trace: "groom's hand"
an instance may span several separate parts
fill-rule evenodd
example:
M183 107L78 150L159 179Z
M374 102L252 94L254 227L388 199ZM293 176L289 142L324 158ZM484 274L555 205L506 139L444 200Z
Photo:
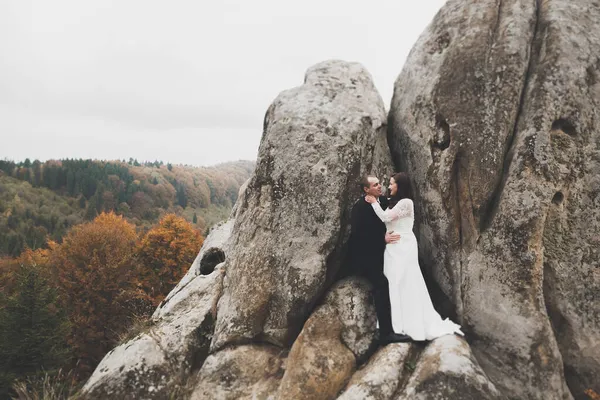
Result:
M399 234L395 234L394 231L389 231L391 232L386 232L385 237L385 241L387 244L394 243L398 242L401 237L401 235Z

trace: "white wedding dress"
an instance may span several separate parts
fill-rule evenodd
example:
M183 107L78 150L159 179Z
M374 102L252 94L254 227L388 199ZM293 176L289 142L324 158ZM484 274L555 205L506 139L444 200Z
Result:
M400 241L386 245L384 256L384 274L389 282L392 326L395 333L403 333L418 341L431 340L444 335L457 333L463 335L460 326L448 319L443 320L434 308L418 263L418 246L416 238L412 230L414 222L414 206L412 200L405 198L399 201L393 208L383 211L378 202L372 203L373 208L378 217L386 224L387 232L392 231L401 235Z

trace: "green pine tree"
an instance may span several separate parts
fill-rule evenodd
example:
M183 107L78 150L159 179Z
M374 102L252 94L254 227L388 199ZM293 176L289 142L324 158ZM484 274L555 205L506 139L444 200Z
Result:
M177 202L182 208L186 208L188 203L185 185L181 184L177 184L176 189L176 196Z
M43 370L51 374L68 362L69 356L66 340L69 328L66 313L58 306L56 289L52 287L42 271L42 267L34 264L22 264L16 274L16 287L12 295L0 294L0 398L7 398L10 392L10 388L15 379L20 379L37 374Z
M84 196L82 195L80 195L77 201L79 208L83 209L84 208L86 207L86 200Z
M86 210L85 215L85 219L90 221L94 219L98 214L97 209L97 197L94 195L89 199Z

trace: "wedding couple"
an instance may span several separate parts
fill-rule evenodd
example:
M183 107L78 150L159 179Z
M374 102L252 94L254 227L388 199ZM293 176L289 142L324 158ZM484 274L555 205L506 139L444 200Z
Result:
M351 234L349 244L349 263L352 271L365 277L372 283L381 341L385 343L395 342L432 340L444 335L457 333L463 335L458 325L448 319L443 320L434 309L419 266L417 240L412 231L414 222L414 208L409 177L406 173L397 173L390 180L388 198L382 196L382 187L376 176L365 176L360 183L363 195L353 206L351 217Z

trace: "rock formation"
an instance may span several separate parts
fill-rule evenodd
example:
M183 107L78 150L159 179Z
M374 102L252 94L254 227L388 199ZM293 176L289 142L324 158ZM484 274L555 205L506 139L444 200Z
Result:
M509 0L469 2L449 0L415 45L396 84L389 117L391 150L398 167L413 174L418 200L420 250L429 270L455 308L479 362L501 391L514 398L548 399L585 398L584 390L590 388L600 393L600 283L599 265L600 199L600 110L600 7L597 2L553 0L539 1Z
M82 398L183 399L557 399L584 398L586 388L600 394L600 281L599 268L600 228L600 4L578 0L495 0L469 1L449 0L417 42L397 80L389 117L367 71L358 64L331 60L308 69L303 86L282 92L267 110L255 173L241 191L230 220L213 229L187 275L156 310L151 328L107 354L83 389ZM349 213L357 194L360 175L373 172L381 178L397 169L410 172L416 188L417 234L425 271L435 292L435 305L457 317L467 337L444 336L429 343L378 345L370 284L355 275L339 280L349 229Z
M266 113L255 173L248 184L245 198L239 204L232 239L233 252L226 262L227 273L222 297L219 301L215 333L211 351L215 351L229 344L265 342L280 346L289 346L297 335L313 307L339 268L343 246L348 236L349 211L358 193L357 182L362 173L392 170L389 151L380 159L375 151L385 139L386 115L382 101L367 71L358 64L326 62L309 69L303 85L283 92L277 97Z

